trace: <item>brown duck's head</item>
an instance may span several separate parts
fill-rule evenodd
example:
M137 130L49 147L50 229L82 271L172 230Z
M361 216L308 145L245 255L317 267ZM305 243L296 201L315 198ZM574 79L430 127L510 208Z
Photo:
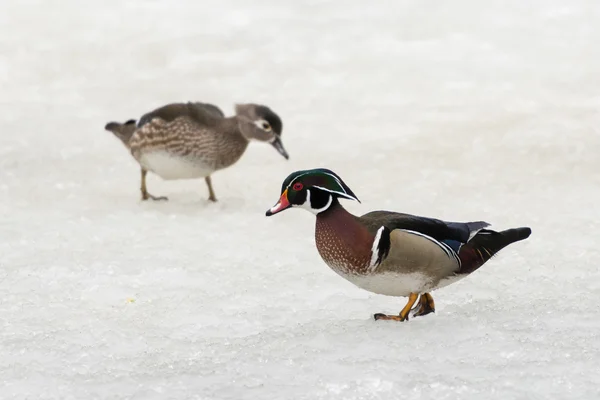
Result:
M235 108L236 116L238 117L240 130L246 139L251 140L256 140L270 143L284 158L289 159L289 155L283 146L281 139L283 125L280 117L269 108L265 106L256 104L238 104Z
M135 131L137 129L136 120L130 119L124 123L114 122L110 122L105 125L105 130L112 132L115 136L119 138L126 146L128 142Z
M361 202L348 186L343 181L339 176L329 169L319 168L316 169L297 171L291 174L284 180L281 190L281 196L278 202L266 212L266 216L271 216L292 207L300 207L308 210L315 214L325 211L339 198L344 198Z

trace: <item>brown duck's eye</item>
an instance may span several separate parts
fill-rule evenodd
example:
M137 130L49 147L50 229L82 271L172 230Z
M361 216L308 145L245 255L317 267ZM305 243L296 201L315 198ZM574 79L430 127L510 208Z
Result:
M262 128L266 131L270 131L271 129L271 127L269 123L267 122L262 122Z
M298 182L294 184L292 188L293 188L293 190L297 191L302 190L303 186L303 184L299 182Z

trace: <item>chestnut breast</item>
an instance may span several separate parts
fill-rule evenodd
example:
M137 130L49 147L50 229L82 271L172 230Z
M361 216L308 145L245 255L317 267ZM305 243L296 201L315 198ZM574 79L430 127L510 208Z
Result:
M317 216L315 234L316 246L322 258L335 272L343 274L366 274L371 258L371 250L374 239L374 235L358 222L356 217L349 213L339 205L335 205Z

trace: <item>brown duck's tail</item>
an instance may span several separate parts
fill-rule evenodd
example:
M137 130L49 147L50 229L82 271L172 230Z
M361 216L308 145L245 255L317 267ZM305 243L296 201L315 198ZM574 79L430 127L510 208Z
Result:
M136 120L131 119L122 124L117 122L110 122L105 125L105 130L110 131L125 144L125 146L129 147L128 144L131 137L136 129Z
M484 229L480 230L471 240L460 248L458 255L461 261L461 267L459 273L464 274L469 274L476 270L501 250L505 247L515 242L523 240L527 238L531 235L531 229L528 227L521 227L498 232L492 230Z

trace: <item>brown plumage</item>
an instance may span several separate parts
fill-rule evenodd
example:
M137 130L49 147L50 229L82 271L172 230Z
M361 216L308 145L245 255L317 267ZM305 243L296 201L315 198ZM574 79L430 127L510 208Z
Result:
M197 103L172 103L156 109L142 116L136 125L135 120L130 120L123 124L113 122L106 124L105 129L114 133L129 149L142 168L141 179L142 199L162 200L167 198L153 196L148 193L146 186L146 175L149 170L166 180L205 178L209 191L209 200L216 201L210 175L216 171L229 167L239 160L245 151L251 139L271 143L287 160L288 156L281 142L282 123L279 117L266 106L247 104L236 106L236 115L227 118L218 107L210 104Z

